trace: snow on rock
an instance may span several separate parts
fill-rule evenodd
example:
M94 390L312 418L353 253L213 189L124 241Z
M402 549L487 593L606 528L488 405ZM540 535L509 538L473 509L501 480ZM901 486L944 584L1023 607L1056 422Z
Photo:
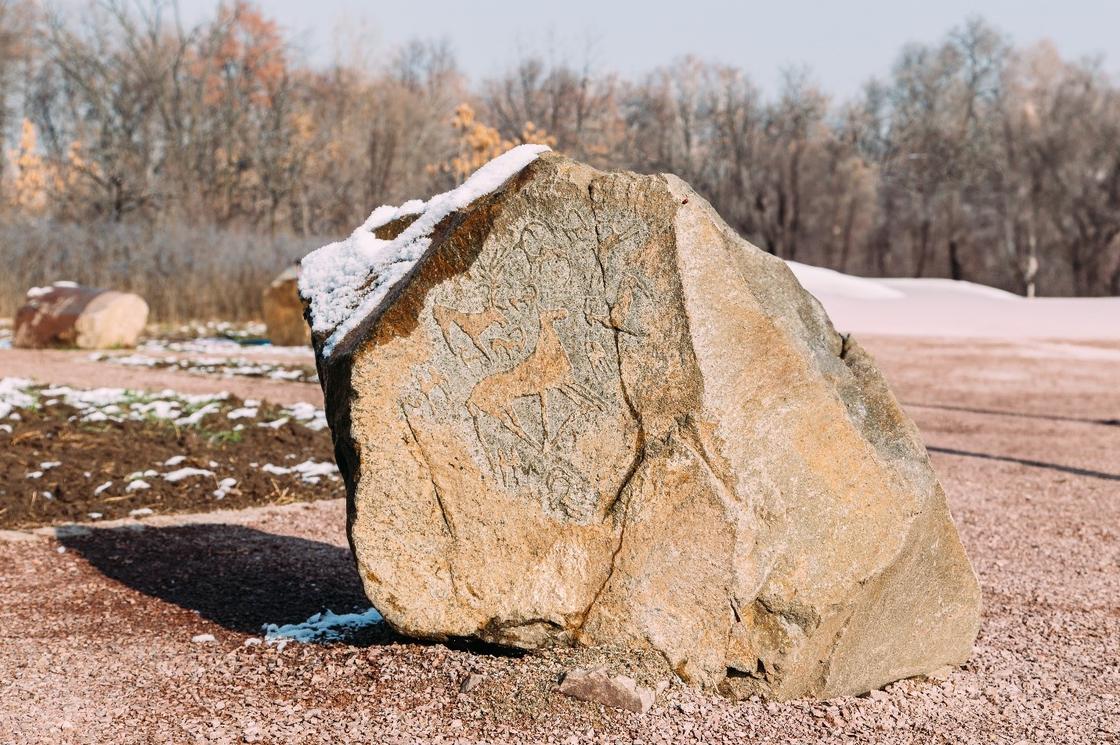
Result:
M151 485L147 482L141 479L130 481L126 488L126 492L130 492L146 490L151 488Z
M41 469L45 471L60 466L62 462L56 461L46 461L39 464Z
M180 455L176 455L169 458L163 462L163 465L171 467L177 466L186 460L186 456L181 454Z
M307 643L340 639L343 632L380 623L383 617L373 607L361 613L335 614L329 610L315 614L302 623L280 625L274 624L263 624L264 640L270 644L284 644L289 641Z
M111 487L114 481L109 481L105 482L95 488L94 493L94 497L99 495Z
M133 509L129 513L129 517L139 517L148 516L154 514L153 509L144 507L146 508Z
M406 275L430 244L432 231L444 218L497 189L549 148L541 145L521 145L488 162L456 189L435 196L426 202L414 200L398 207L382 206L373 211L367 220L345 240L327 245L308 254L301 262L300 294L309 301L313 331L329 335L323 346L323 354L329 356L338 342L374 310L391 289ZM414 221L393 240L382 240L373 235L374 230L404 216L416 216Z

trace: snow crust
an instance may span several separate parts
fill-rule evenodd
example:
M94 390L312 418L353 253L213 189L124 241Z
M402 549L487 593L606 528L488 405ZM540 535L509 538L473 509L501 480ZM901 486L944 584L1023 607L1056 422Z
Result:
M1110 356L1110 352L1069 345L1060 348L1040 345L1036 341L1049 339L1106 341L1120 339L1120 297L1067 298L1047 297L1026 298L1000 289L965 281L937 278L863 278L793 262L786 262L802 286L821 302L838 331L848 333L897 335L919 337L980 338L1029 341L1038 356L1099 359Z
M372 607L366 611L359 613L335 614L329 610L315 614L302 623L280 625L274 624L263 625L265 643L283 645L290 641L305 643L334 640L342 638L342 632L380 623L383 617Z
M276 466L270 463L262 465L261 470L273 475L281 475L298 474L306 482L312 484L318 483L322 477L335 477L339 472L337 466L330 462L317 462L313 460L308 460L291 467Z
M163 479L172 483L180 481L187 478L196 477L211 477L215 476L214 472L210 470L190 467L185 467L163 474Z
M792 261L786 261L787 265L802 285L813 294L824 293L850 298L875 300L900 298L904 296L902 292L884 285L876 280L849 275L833 270Z
M301 262L300 294L309 301L313 331L328 335L321 351L328 357L339 341L373 311L396 284L405 276L430 245L432 232L441 220L482 197L493 192L549 148L541 145L521 145L488 162L455 189L435 196L426 202L413 200L398 207L382 206L374 210L363 224L345 240L327 245L308 254ZM417 217L395 240L381 240L372 235L374 230L404 216Z

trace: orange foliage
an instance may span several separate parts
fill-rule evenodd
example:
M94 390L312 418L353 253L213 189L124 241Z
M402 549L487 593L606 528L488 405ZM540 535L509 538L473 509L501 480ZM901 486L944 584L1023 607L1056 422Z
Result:
M458 133L458 153L445 163L430 165L427 170L431 173L448 173L461 181L487 162L520 144L543 144L553 148L556 144L556 138L550 135L544 129L539 129L531 122L526 122L519 138L511 140L503 139L497 130L477 120L473 109L468 103L462 103L457 107L450 126Z
M206 103L213 106L221 101L230 83L235 79L246 88L250 101L257 105L267 106L287 74L287 63L282 36L277 23L265 17L257 7L244 0L237 0L231 5L222 4L219 8L217 28L221 29L215 46L210 49L208 57L198 57L193 62L193 71L203 79Z

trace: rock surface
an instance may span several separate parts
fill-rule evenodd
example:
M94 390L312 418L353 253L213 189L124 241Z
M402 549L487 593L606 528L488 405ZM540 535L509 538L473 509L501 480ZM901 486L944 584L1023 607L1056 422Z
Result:
M689 186L674 177L603 173L556 155L542 155L494 191L441 218L431 229L430 244L413 266L379 265L399 279L340 340L317 328L314 341L340 468L348 484L350 537L366 592L387 621L404 633L427 638L473 637L522 649L573 643L657 650L683 680L733 696L824 697L858 693L967 659L978 628L979 590L917 430L900 409L871 359L854 340L837 334L818 302L802 289L783 262L740 239ZM366 225L380 241L390 241L426 216L403 208L389 223ZM311 294L309 315L314 323L318 298Z
M299 271L298 266L293 266L286 269L273 280L262 292L262 310L269 340L275 346L306 346L310 344L311 338L310 330L303 317L303 305L299 295L298 287Z
M577 699L600 704L637 713L646 713L654 703L655 695L652 690L639 686L633 678L623 675L611 676L604 667L592 669L575 669L566 674L560 684L559 689L561 693Z
M57 282L49 287L33 288L28 291L26 304L17 311L14 324L13 346L26 348L71 347L95 349L134 347L146 324L149 309L147 303L138 295L81 286L68 282Z

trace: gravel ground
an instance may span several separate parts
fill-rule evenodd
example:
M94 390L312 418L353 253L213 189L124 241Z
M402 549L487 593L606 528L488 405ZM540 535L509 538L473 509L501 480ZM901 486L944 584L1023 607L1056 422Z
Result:
M516 656L485 648L409 642L378 626L329 644L250 645L264 623L298 622L327 607L339 614L367 608L346 547L342 500L180 518L155 518L117 530L100 526L84 535L9 534L0 544L0 742L98 743L265 742L902 742L1095 743L1120 741L1120 428L1106 421L1120 418L1120 345L1050 345L872 338L862 340L880 361L897 394L923 431L984 593L984 619L974 656L965 667L933 680L904 680L870 696L821 702L729 702L673 683L646 716L604 709L556 694L556 680L564 670L590 661L585 651ZM613 669L652 683L665 675L651 660L606 656ZM464 676L480 673L483 683L468 693L458 691ZM199 634L212 634L215 642L191 642Z
M263 399L278 405L290 405L305 401L322 408L323 398L319 384L301 383L244 377L230 377L204 376L167 368L128 367L91 359L89 351L0 349L0 376L32 379L39 382L87 388L106 386L154 390L171 389L184 394L208 393L225 391L244 399ZM260 362L313 362L309 350L306 356L259 354Z

